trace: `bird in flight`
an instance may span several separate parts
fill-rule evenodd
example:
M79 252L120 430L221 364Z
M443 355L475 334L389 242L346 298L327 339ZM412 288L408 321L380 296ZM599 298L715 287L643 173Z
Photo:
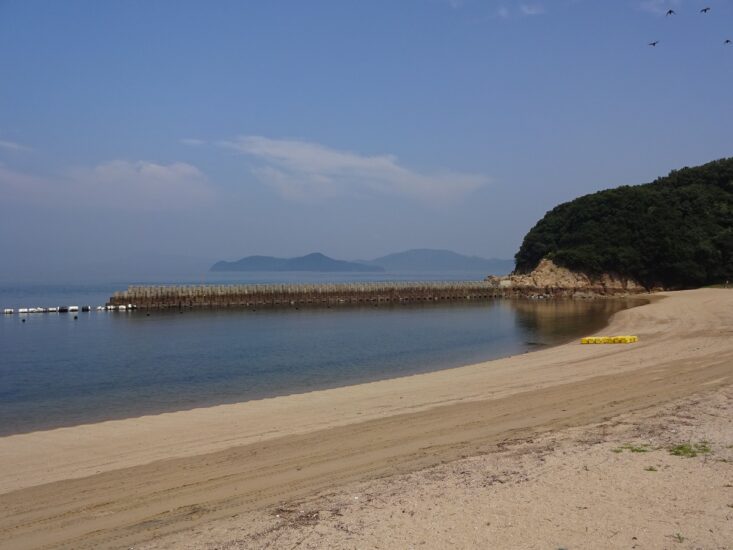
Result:
M650 42L648 45L654 47L659 43L658 39L657 41Z
M707 13L709 12L711 8L710 7L706 7L702 9L701 8L700 13Z
M730 39L726 39L724 42L724 44L729 44L733 43Z
M669 9L666 13L666 16L676 15L676 13L673 9Z

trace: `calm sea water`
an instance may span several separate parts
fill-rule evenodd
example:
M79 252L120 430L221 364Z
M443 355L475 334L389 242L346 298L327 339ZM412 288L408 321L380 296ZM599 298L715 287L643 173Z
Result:
M449 368L553 345L601 328L612 313L640 302L626 301L496 301L445 305L420 305L249 312L245 310L168 312L96 312L73 314L6 315L0 318L0 435L296 393ZM113 283L96 285L34 286L14 285L0 287L0 307L103 304L113 291L128 286ZM261 275L231 278L231 282L293 281L294 274ZM353 273L347 277L299 276L298 281L355 280Z

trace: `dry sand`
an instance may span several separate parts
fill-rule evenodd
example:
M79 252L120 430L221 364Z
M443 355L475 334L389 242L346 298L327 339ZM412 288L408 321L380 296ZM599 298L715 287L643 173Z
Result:
M457 369L313 393L0 438L0 546L11 548L63 547L76 548L129 547L157 538L156 545L200 547L217 539L232 548L289 545L365 547L447 546L541 547L680 547L725 548L731 539L730 508L722 505L730 472L724 445L731 443L730 413L714 426L699 405L695 421L713 444L713 454L687 461L652 450L658 472L631 472L628 460L648 453L605 453L605 432L596 445L578 445L571 427L589 425L625 415L645 433L644 415L701 391L730 410L729 384L733 378L733 291L708 289L670 294L664 299L616 315L606 333L638 334L642 342L626 346L584 346L573 344ZM338 502L360 494L384 499L382 516L365 500L348 508L353 514L347 522L340 520ZM599 541L624 519L640 531L636 539ZM532 438L540 441L566 443L566 456L532 451ZM669 521L659 533L644 522L645 514L636 510L647 498L649 520ZM316 518L286 505L305 498ZM511 441L519 441L516 456L493 452ZM485 481L495 477L502 492L486 497ZM660 446L665 433L645 436L650 446ZM410 518L394 516L405 508L398 502L414 504ZM534 482L514 484L514 471ZM589 471L573 469L573 459L585 462ZM556 468L533 466L532 456ZM280 519L269 511L283 506Z
M345 485L314 497L288 501L270 509L247 512L134 547L138 550L288 548L314 549L333 548L367 548L616 549L724 549L733 547L733 385L720 389L627 414L599 424L550 432L536 437L509 440L483 454L412 473ZM696 457L680 457L669 452L680 444L692 444L701 449Z

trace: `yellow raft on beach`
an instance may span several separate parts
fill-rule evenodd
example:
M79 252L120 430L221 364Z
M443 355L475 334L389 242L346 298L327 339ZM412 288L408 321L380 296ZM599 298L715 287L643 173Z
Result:
M624 344L633 343L638 341L638 337L633 335L624 335L622 336L607 336L589 337L585 337L581 339L581 344Z

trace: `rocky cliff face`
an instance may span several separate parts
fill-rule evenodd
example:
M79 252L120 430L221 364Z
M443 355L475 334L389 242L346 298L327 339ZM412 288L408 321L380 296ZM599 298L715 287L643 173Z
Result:
M589 297L601 295L623 295L643 293L647 291L643 286L631 279L609 274L593 277L558 266L548 259L543 259L534 271L525 275L518 275L514 274L503 277L489 276L486 280L493 283L508 296L514 295L561 296Z

